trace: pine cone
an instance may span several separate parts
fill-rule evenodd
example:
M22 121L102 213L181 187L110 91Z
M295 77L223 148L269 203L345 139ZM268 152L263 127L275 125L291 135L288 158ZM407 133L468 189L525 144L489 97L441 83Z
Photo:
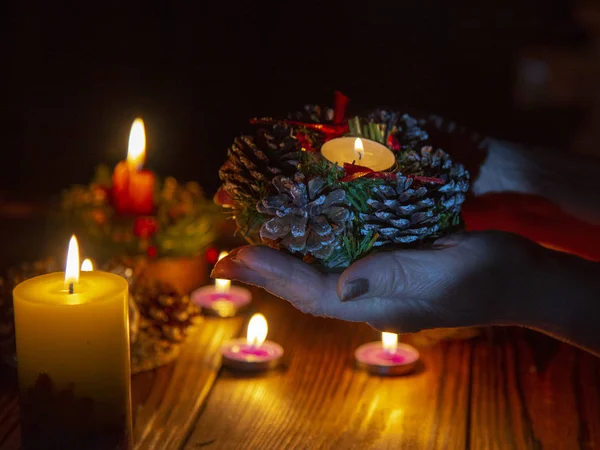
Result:
M469 187L468 174L462 165L454 165L449 156L441 150L433 151L431 147L423 147L420 152L410 151L403 158L405 165L401 173L396 174L396 185L377 185L372 188L373 197L367 201L372 210L365 214L360 214L360 218L364 223L361 233L366 234L376 232L379 236L374 246L381 246L389 244L408 244L426 240L437 236L438 232L455 224L459 219L460 208ZM444 181L443 185L411 178L412 173L418 176L439 178Z
M428 119L420 121L420 125L425 129L429 135L429 143L435 148L441 148L452 155L453 159L463 164L472 177L476 179L480 169L487 156L487 145L483 136L463 126L459 126L455 122L446 120L438 116L432 115Z
M178 342L183 341L187 329L192 323L192 318L199 314L199 310L190 300L188 295L179 295L175 290L165 283L155 280L145 280L140 281L134 289L134 297L140 311L142 318L140 326L144 331L158 338L163 338L169 341Z
M234 198L241 195L255 195L261 191L261 184L268 183L276 176L285 175L293 175L296 170L301 149L301 145L294 135L291 128L284 125L276 124L268 130L263 128L259 129L254 136L247 135L236 138L228 153L228 159L221 168L219 174L220 178L223 182L223 189Z
M288 119L308 123L332 123L334 116L334 109L327 107L323 107L319 105L305 105L303 110L288 114Z
M339 244L338 236L344 232L352 216L344 189L339 189L326 193L322 193L325 183L323 179L317 177L312 179L306 185L304 175L297 173L293 179L283 176L276 177L272 182L279 194L266 198L256 206L259 212L274 217L263 224L260 230L261 239L265 242L280 241L280 245L292 252L304 255L310 254L319 259L325 259L330 256Z
M368 114L368 120L375 123L381 124L385 124L388 134L392 134L397 140L403 150L409 148L413 149L418 148L424 144L429 138L428 131L422 126L423 122L407 114L402 114L398 112L381 109L377 109Z

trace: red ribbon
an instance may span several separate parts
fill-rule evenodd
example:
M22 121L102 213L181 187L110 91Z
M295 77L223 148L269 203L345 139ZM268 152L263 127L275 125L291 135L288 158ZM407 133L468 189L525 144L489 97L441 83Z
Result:
M336 124L341 124L344 119L347 106L349 102L349 98L340 92L335 90L334 97L334 115L333 122Z
M354 164L344 163L345 176L337 181L343 182L347 182L355 180L359 178L365 177L370 178L383 179L387 181L391 181L395 179L395 174L388 172L376 172L370 168Z
M257 118L249 120L251 124L282 124L302 127L320 132L328 138L330 139L341 136L347 133L349 130L348 124L334 124L312 123L307 123L299 121L289 120L282 120L267 118Z
M344 166L345 176L337 181L342 182L348 182L364 177L375 179L382 179L386 181L392 181L396 180L396 174L389 172L377 172L367 167L354 164L345 163ZM418 182L425 183L446 184L443 179L435 177L428 177L413 175L407 175L407 178L411 178Z

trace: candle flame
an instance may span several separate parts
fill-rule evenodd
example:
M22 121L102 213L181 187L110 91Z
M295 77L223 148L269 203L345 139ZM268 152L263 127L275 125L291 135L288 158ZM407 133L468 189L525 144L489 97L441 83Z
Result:
M354 150L356 157L361 161L364 156L365 152L364 153L364 148L362 140L360 138L356 138L354 145Z
M398 341L398 335L394 333L382 332L382 341L384 350L385 350L389 352L393 352L397 349Z
M221 279L217 278L216 280L215 278L215 288L219 293L223 293L228 292L229 289L231 284L231 281L227 279ZM229 254L227 251L221 251L218 257L218 261L225 257Z
M74 234L71 238L69 243L67 257L65 273L65 285L68 289L70 284L74 285L78 283L79 279L79 253L78 242Z
M265 340L268 332L268 325L265 317L261 314L254 314L250 320L248 325L247 336L247 340L248 344L257 347L261 346Z
M127 160L128 164L131 169L138 170L144 165L146 141L144 123L141 118L136 118L133 123L130 132L128 149Z
M92 261L88 258L82 262L81 269L82 272L89 272L93 271L93 265Z
M229 290L231 283L231 281L227 279L217 279L219 278L215 279L215 288L217 292L221 293L225 293Z

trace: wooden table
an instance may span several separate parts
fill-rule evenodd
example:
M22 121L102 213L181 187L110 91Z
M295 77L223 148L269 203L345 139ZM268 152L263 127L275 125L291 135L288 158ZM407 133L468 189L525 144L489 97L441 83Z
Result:
M252 376L244 376L220 369L219 346L223 340L243 333L246 317L230 319L201 319L192 330L179 359L172 365L135 376L133 380L136 448L143 449L439 449L585 449L600 448L600 359L531 331L516 329L497 329L489 336L467 341L444 342L421 349L422 365L412 375L396 378L372 377L354 368L353 351L359 344L378 339L378 333L364 325L312 317L299 312L283 301L256 291L254 308L265 314L270 324L269 338L282 344L286 350L285 363L281 370ZM18 401L15 374L5 367L0 373L0 450L19 449Z
M282 300L255 290L254 309L266 315L270 327L269 338L282 344L286 351L285 364L281 370L253 376L244 376L220 369L219 346L224 339L243 334L247 317L228 319L200 319L192 330L178 360L174 364L133 377L133 394L136 449L336 449L587 449L600 448L600 359L535 332L519 329L497 329L487 336L467 341L453 341L420 348L423 362L414 374L398 378L373 377L354 368L353 352L360 344L379 339L379 334L365 325L312 317L301 313ZM6 265L53 252L37 243L52 244L51 233L41 236L38 222L0 220L0 236L3 252L2 263ZM13 369L0 366L0 450L20 449L20 436L16 377Z

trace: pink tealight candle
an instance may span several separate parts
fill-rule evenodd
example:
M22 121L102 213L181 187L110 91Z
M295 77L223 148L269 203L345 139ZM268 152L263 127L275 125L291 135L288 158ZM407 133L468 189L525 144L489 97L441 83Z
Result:
M368 343L363 345L356 349L355 356L357 366L366 370L371 373L382 375L399 375L411 372L415 367L419 359L419 352L413 347L407 344L398 343L398 335L393 333L387 333L383 332L381 341Z
M223 360L223 365L232 369L244 371L257 371L270 369L276 367L279 363L284 351L280 345L274 342L266 340L268 329L268 325L265 317L261 314L254 314L248 323L247 338L243 338L226 341L221 348L221 352Z
M216 284L202 287L194 291L191 295L192 302L201 307L203 312L221 317L233 317L247 307L251 300L251 294L249 290L238 286L231 286L230 280L224 279L214 279ZM227 252L222 252L219 256L219 260L228 254Z

